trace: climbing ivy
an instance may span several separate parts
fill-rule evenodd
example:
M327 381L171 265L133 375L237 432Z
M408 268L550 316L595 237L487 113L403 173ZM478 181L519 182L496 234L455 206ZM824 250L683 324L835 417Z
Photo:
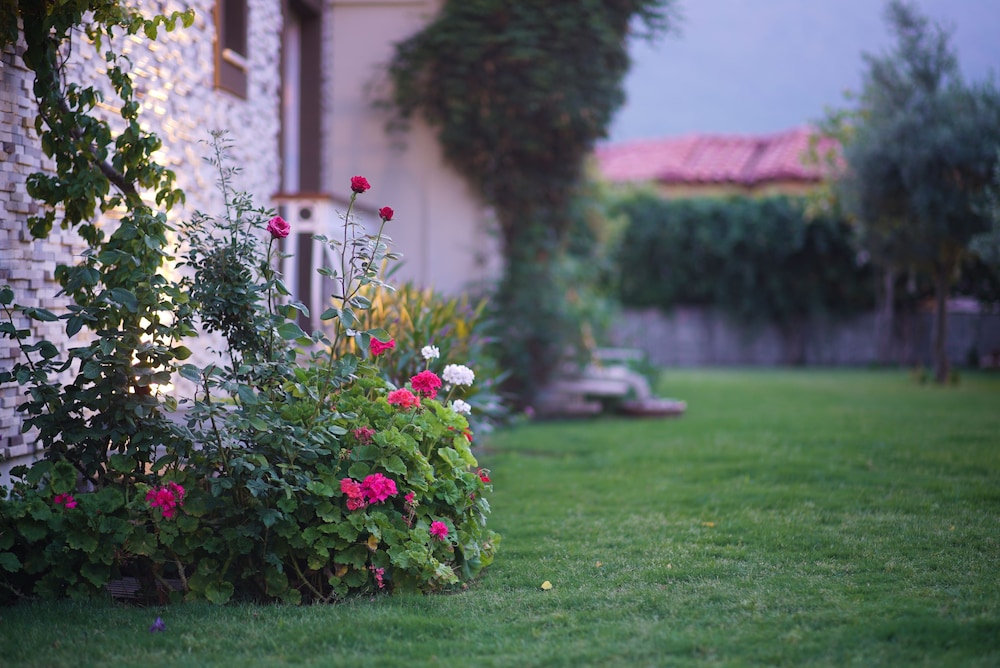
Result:
M584 159L607 130L613 115L625 99L621 82L630 64L625 39L638 28L651 37L673 26L674 0L576 0L569 2L502 0L449 0L426 28L397 45L389 70L394 86L394 105L404 120L419 112L436 128L445 156L497 215L507 267L494 301L505 323L503 351L516 388L527 395L558 358L555 349L565 339L558 323L562 290L553 284L549 261L559 252L570 220L569 205L581 178Z

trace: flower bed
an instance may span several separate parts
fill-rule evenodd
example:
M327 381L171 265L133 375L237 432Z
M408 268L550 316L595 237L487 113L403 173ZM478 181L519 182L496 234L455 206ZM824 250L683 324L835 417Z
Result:
M398 352L393 334L379 327L363 328L361 314L372 305L360 290L387 289L378 271L393 258L385 229L396 213L389 207L379 209L381 224L376 235L364 234L350 216L356 198L371 189L367 179L356 175L341 239L316 238L331 247L340 265L320 270L337 285L323 330L306 334L294 321L306 307L292 301L275 267L279 257L275 242L291 232L284 219L252 208L248 198L227 189L232 172L219 163L227 214L222 220L199 215L180 229L187 246L181 261L190 274L180 283L203 327L225 339L220 361L206 366L164 364L154 370L156 383L182 376L199 388L194 398L184 403L185 422L178 424L164 417L173 402L168 398L136 417L95 406L95 414L149 425L159 437L152 446L107 448L57 437L42 461L14 472L19 476L8 498L0 502L0 597L91 595L124 578L141 586L137 595L200 598L220 603L237 598L327 603L359 592L432 591L462 584L492 562L500 536L488 529L490 479L471 451L470 405L460 397L475 381L475 371L457 361L442 361L435 346L422 349L423 368L397 386L380 372L380 365ZM17 310L9 290L0 294L7 313ZM343 353L345 338L354 339L356 353ZM31 392L54 386L35 380ZM17 337L30 361L34 350ZM100 333L114 345L114 333Z

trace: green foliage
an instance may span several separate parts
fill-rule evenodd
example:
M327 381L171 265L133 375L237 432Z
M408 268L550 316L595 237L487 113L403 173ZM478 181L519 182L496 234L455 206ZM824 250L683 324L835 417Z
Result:
M153 210L142 197L143 191L165 211L184 196L173 188L174 175L151 159L161 142L141 129L131 79L111 46L102 52L107 63L106 76L118 98L121 131L115 134L108 122L94 113L101 96L97 89L64 81L61 51L82 24L98 50L117 35L143 32L152 40L161 25L171 31L178 20L189 26L194 17L191 11L147 19L117 2L94 0L90 2L23 3L3 6L0 38L8 45L17 35L8 29L20 19L25 42L24 63L35 75L33 90L39 110L35 125L44 153L53 160L54 172L32 174L28 180L28 194L48 205L43 214L28 221L33 236L46 237L59 214L62 228L74 227L88 246L76 266L58 265L54 277L72 302L62 319L67 337L89 332L93 335L81 345L67 350L47 341L28 344L30 330L14 326L16 316L38 321L57 319L50 311L15 304L9 291L4 302L1 334L16 341L25 356L11 369L0 372L0 383L14 382L26 388L26 399L18 408L25 415L24 430L35 427L47 460L69 463L97 489L124 480L147 481L157 445L173 433L163 414L164 403L154 394L155 385L167 382L176 363L190 353L178 341L190 333L191 310L183 290L160 273L168 229L164 212ZM108 235L95 216L116 208L122 215ZM59 378L66 374L76 377L64 385ZM111 466L110 457L119 457L117 466Z
M412 379L405 390L384 380L377 354L362 356L342 351L347 340L366 352L371 341L389 338L380 326L361 329L372 302L360 293L383 285L377 270L390 258L384 220L375 235L360 234L351 214L359 190L353 191L342 241L319 238L334 251L340 266L320 270L337 284L332 308L321 317L331 321L332 341L322 330L306 335L293 320L306 307L283 300L288 295L272 265L278 260L273 241L287 225L252 208L249 198L228 186L237 171L224 166L228 145L217 134L214 164L219 170L226 214L218 219L200 214L183 226L181 238L190 244L184 260L194 273L186 287L198 316L224 336L229 364L183 365L179 374L197 385L196 397L185 403L184 424L148 434L149 453L107 453L105 484L93 493L77 484L77 472L65 461L45 461L20 471L10 499L0 503L0 588L15 597L94 594L123 574L139 577L144 595L155 600L179 595L223 604L235 597L292 602L328 602L359 592L433 591L470 580L492 562L500 536L487 528L489 479L471 452L472 433L462 412L447 400L463 395L458 387L446 388L447 398ZM227 271L215 272L214 259L231 252ZM71 444L62 455L73 463L78 452ZM4 289L0 303L9 304L13 294ZM232 302L215 300L217 294L229 294ZM129 310L124 297L116 302L120 310ZM265 249L260 229L270 232Z
M461 363L475 368L478 380L473 386L465 389L462 399L471 405L472 411L468 418L477 432L488 430L505 419L507 411L499 391L504 375L499 369L494 350L499 341L491 334L498 326L489 319L488 298L472 299L467 295L449 297L428 289L421 289L411 283L406 283L392 290L364 291L372 306L365 312L364 324L371 327L380 322L394 338L395 348L380 359L380 369L384 377L399 388L412 376L428 368L440 374L446 363ZM433 346L439 355L429 360L421 353L426 346ZM346 340L342 353L358 352L354 340Z
M935 374L940 383L949 378L945 321L946 297L973 239L989 229L989 217L984 208L985 191L995 168L1000 137L1000 92L992 81L973 86L963 82L948 31L919 13L915 6L895 0L887 5L886 20L896 42L892 51L882 57L867 55L864 87L856 109L833 120L833 127L849 125L851 130L838 133L845 142L843 156L846 167L834 188L845 209L857 219L864 243L876 260L892 269L913 268L931 277L935 284L936 306L934 346Z
M619 200L614 209L630 221L618 248L616 284L624 306L670 308L678 304L718 306L745 320L788 323L813 313L847 314L870 305L870 267L859 265L850 227L844 220L828 216L805 217L801 201L783 197L760 199L737 198L719 199L665 200L653 193L638 192Z
M435 127L446 158L469 181L475 193L496 210L507 264L493 302L500 319L511 324L504 335L503 366L511 372L509 387L527 396L547 376L567 339L562 334L568 325L557 306L563 291L546 268L562 248L562 238L571 221L568 209L581 178L585 159L623 101L622 80L629 63L625 40L635 26L644 25L652 35L672 26L672 0L582 0L554 3L528 3L505 0L450 0L423 30L398 44L389 71L394 87L393 102L403 119L419 113Z

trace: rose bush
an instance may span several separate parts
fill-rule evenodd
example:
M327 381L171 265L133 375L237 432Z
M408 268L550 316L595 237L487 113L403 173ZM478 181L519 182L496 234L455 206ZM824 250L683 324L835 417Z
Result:
M196 390L169 435L147 459L111 455L108 474L99 486L82 484L71 461L55 456L18 471L10 497L0 502L0 596L85 595L101 591L111 580L134 575L143 596L201 598L221 603L234 597L295 602L332 601L355 593L403 590L431 591L468 581L493 560L500 537L487 528L491 485L470 449L472 436L460 397L475 380L468 367L451 381L426 368L395 384L381 367L409 334L363 323L372 302L361 292L387 288L378 270L393 259L385 229L395 213L388 207L380 209L381 226L375 234L365 234L350 215L356 198L372 188L366 177L353 176L343 235L338 240L320 237L340 263L320 270L336 282L331 307L319 317L328 325L312 334L302 331L295 318L307 308L293 301L275 268L280 256L273 242L291 232L287 221L252 207L249 197L228 190L234 171L217 160L227 216L219 220L201 214L182 227L187 293L205 328L225 341L218 362L163 370L173 380L187 379Z

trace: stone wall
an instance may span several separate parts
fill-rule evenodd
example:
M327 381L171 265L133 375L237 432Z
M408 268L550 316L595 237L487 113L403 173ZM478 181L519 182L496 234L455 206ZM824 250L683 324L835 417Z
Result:
M665 367L781 365L795 363L816 366L858 366L878 363L875 335L875 314L863 314L847 320L818 317L805 321L793 330L784 330L768 323L749 325L735 320L719 310L701 307L679 307L666 314L654 309L627 311L614 328L612 345L642 349L651 363ZM1000 361L1000 313L951 312L948 323L948 358L956 365ZM898 318L891 363L905 365L930 365L932 360L931 312L919 312L907 318Z
M214 0L141 0L148 11L168 12L192 7L197 14L193 27L163 34L155 44L141 37L121 38L116 46L131 59L131 70L141 108L140 123L163 140L159 161L177 173L177 185L186 193L187 202L170 213L174 223L198 211L215 214L221 210L221 197L216 189L217 172L202 159L209 154L210 130L228 130L234 144L233 159L242 170L234 185L238 190L250 192L260 206L270 206L270 197L280 189L279 125L281 0L249 0L249 82L246 100L214 87ZM18 303L61 311L53 276L57 263L68 263L84 248L74 233L56 228L47 240L32 240L27 230L26 219L38 210L26 193L26 176L46 166L34 130L35 106L31 96L32 78L21 62L21 50L13 48L0 53L0 204L4 208L0 226L0 285L11 285ZM19 387L0 388L0 457L0 474L33 451L31 434L22 435L20 417L13 408L23 400ZM68 79L85 82L103 81L104 57L81 37L74 45L66 69ZM34 335L65 345L59 324L34 324ZM5 338L0 341L0 365L10 369L20 352ZM116 113L110 88L106 88L107 117L113 122Z

